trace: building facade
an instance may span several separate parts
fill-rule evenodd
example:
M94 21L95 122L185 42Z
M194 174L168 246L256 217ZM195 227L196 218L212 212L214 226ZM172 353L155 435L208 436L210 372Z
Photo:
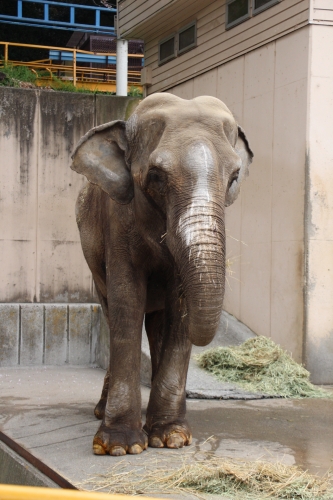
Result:
M305 363L315 383L333 383L333 142L331 138L333 127L333 8L331 0L218 0L207 2L196 0L120 0L118 5L119 17L118 26L120 37L144 39L145 44L145 66L143 76L147 94L158 92L169 92L186 99L202 95L212 95L224 101L245 130L255 156L250 172L238 200L226 210L227 256L231 264L224 307L258 334L270 337L293 354L295 360Z

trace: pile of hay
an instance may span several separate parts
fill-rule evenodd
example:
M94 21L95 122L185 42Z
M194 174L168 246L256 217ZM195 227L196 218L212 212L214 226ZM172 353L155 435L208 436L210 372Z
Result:
M105 490L111 493L118 493L132 495L184 494L189 493L202 498L203 494L226 495L233 498L258 500L268 498L274 499L325 500L332 499L333 491L330 487L329 477L320 478L303 471L298 467L259 461L254 462L228 459L217 457L209 453L205 453L203 458L197 459L191 454L191 461L185 459L183 465L179 468L174 470L170 469L170 456L164 463L159 459L158 463L147 460L137 464L138 471L132 466L128 471L128 464L125 460L110 469L107 473L94 476L83 483L95 491Z
M219 347L210 349L201 354L196 356L199 366L210 372L222 381L238 384L250 392L261 393L289 398L331 398L332 394L311 384L309 380L310 373L302 366L294 361L283 349L268 338L261 336L249 339L240 346L228 347Z

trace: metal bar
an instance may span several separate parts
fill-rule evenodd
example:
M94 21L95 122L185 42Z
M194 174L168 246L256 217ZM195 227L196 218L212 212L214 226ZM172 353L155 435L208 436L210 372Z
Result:
M55 471L49 467L39 459L33 455L27 450L1 431L0 432L0 441L1 441L10 448L16 453L53 481L55 483L62 488L72 489L77 490L77 488ZM0 498L2 500L4 498L1 493Z
M43 24L47 25L51 25L66 26L73 27L73 26L77 27L92 28L97 27L93 24L75 23L73 19L75 18L75 9L71 8L70 22L62 21L48 20L40 19L36 20L35 18L27 18L29 17L22 18L22 22L18 24L24 24L29 21L37 21L42 26ZM17 19L16 16L12 16L4 15L0 14L0 18L6 21L11 20ZM106 30L114 30L114 27L103 26L102 28Z
M48 24L46 23L43 24L22 22L6 20L1 19L0 15L0 23L12 24L17 25L36 27L45 28L51 25L53 29L57 29L69 31L78 31L83 32L82 28L83 26L86 33L92 33L110 35L114 35L114 28L107 29L107 27L102 27L98 29L91 28L92 25L87 25L90 27L84 27L84 25L79 25L71 26L69 23L69 26L54 26L53 21Z
M22 1L29 3L32 3L36 4L36 3L52 5L70 7L79 7L80 9L95 10L99 10L111 12L117 12L117 8L110 8L99 6L91 6L61 2L49 0L17 0L17 1L22 3Z
M99 492L77 491L69 491L52 488L10 485L0 485L0 496L1 500L77 500L124 500L128 499L129 500L133 498L132 496L103 493ZM140 500L153 500L150 498L140 496Z
M114 28L106 26L100 27L100 12L116 13L117 9L113 8L89 6L85 5L78 5L70 3L58 2L50 0L17 0L17 14L16 16L0 14L0 22L5 22L24 25L35 26L40 27L51 26L57 29L72 29L75 31L83 31L110 34L108 33L114 34ZM49 5L63 6L69 8L70 8L70 22L60 21L50 21L49 16ZM23 16L23 2L43 4L44 8L44 19L39 19ZM90 10L95 12L95 24L89 24L79 23L75 24L75 8Z
M74 48L73 55L73 85L76 86L76 51Z
M89 68L89 73L91 73L91 77L86 77L87 67L80 66L80 62L77 58L77 54L92 56L97 56L105 58L115 58L116 53L95 53L78 49L56 47L50 46L44 46L11 42L0 42L0 46L3 45L5 56L4 64L9 63L15 66L26 66L31 69L46 69L52 76L52 72L55 74L60 71L64 71L73 75L69 78L77 87L81 82L93 83L97 86L102 83L103 76L115 77L116 73L115 69L111 68ZM62 52L73 54L73 64L65 66L49 59L28 62L16 61L10 61L8 56L9 46L13 46L31 48L51 50L56 51L60 56ZM140 71L133 70L128 72L129 85L134 85L140 87ZM142 59L142 54L128 54L128 57Z
M45 49L49 50L50 49L60 51L58 50L64 51L73 52L74 49L78 53L87 54L91 55L110 56L116 56L116 53L103 53L87 51L80 49L75 49L64 47L48 46L44 46L32 44L27 44L12 42L1 42L0 40L0 45L6 45L22 47L41 49ZM128 54L128 57L133 58L142 58L142 54Z
M70 10L70 24L75 24L75 7L72 7L71 5Z
M22 17L22 0L18 0L17 7L17 16L20 20Z
M36 63L31 63L12 61L8 61L15 66L26 66L32 70L33 68L40 69L44 69L50 72L53 70L72 70L74 66L66 66L58 64L48 65L49 64L44 64L40 62ZM105 74L112 75L116 75L116 69L98 68L91 68L76 66L76 73L78 74L87 73L87 70L89 70L89 73L93 73L97 75L101 75ZM140 78L141 73L138 71L129 71L128 73L129 77L133 77Z
M96 27L100 27L100 10L96 10L95 17L95 25Z

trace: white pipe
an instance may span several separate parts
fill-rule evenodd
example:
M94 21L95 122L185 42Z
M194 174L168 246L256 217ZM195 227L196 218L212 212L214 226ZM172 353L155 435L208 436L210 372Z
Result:
M123 39L117 39L117 53L116 76L116 96L127 96L128 78L128 41Z

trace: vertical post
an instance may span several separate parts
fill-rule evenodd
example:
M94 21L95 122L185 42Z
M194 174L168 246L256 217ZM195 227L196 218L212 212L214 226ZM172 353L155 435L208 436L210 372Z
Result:
M72 7L71 5L70 10L70 22L73 26L75 23L75 7Z
M22 19L22 0L18 0L17 5L17 15L18 19Z
M127 83L128 75L128 41L123 39L117 39L117 49L116 72L116 96L127 96L127 91L128 81Z
M98 9L96 10L95 19L95 25L96 29L98 27L100 27L100 10Z
M49 19L49 4L45 3L44 6L44 21L48 21Z
M5 43L4 56L4 61L6 65L8 62L8 43Z
M76 51L74 48L73 53L73 85L76 86Z

